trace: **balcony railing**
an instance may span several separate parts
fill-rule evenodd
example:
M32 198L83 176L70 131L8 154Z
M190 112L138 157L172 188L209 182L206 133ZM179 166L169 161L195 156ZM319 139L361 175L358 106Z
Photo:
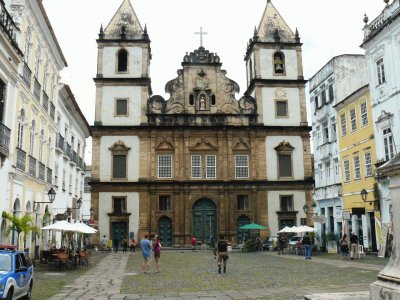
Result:
M17 27L8 11L7 10L4 1L0 1L0 24L3 30L7 35L9 39L13 46L19 50L18 45L16 41L16 32L19 31L18 27Z
M40 84L36 77L34 79L34 94L37 99L40 100L41 85Z
M71 151L71 157L72 155L71 160L72 161L75 163L77 162L77 153L75 151Z
M39 162L38 165L39 163L39 174L38 178L43 181L45 180L45 165L43 163Z
M64 151L64 140L63 135L62 137L60 133L57 135L56 148L58 148L62 151Z
M29 160L29 174L35 177L36 177L36 164L37 160L33 157L29 155L28 154Z
M52 184L52 169L48 168L46 168L47 170L47 183Z
M64 147L67 156L71 157L70 158L70 160L72 155L71 152L71 145L66 142L65 143L65 149Z
M77 162L75 163L77 163L77 167L81 169L83 169L83 162L82 158L78 156L77 158Z
M26 152L19 148L16 148L17 152L17 156L16 167L21 170L25 172L26 168Z
M49 98L45 91L43 91L42 101L42 105L46 112L48 112L49 102Z
M53 102L50 101L50 115L53 120L55 119L55 107L53 103Z
M26 83L29 88L30 88L31 84L31 80L32 72L28 66L26 62L24 62L23 69L23 79L25 83Z
M2 123L0 121L0 151L1 155L6 156L6 158L9 154L9 148L10 136L11 130Z

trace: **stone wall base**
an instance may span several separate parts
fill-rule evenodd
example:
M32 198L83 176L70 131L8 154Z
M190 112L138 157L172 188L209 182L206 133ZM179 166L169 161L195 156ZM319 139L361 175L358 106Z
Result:
M400 284L392 281L376 280L378 281L376 281L370 285L370 290L371 294L370 299L375 300L400 300Z

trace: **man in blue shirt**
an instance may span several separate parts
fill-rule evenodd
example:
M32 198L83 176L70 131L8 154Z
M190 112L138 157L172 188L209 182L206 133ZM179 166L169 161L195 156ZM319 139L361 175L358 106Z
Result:
M150 269L149 260L150 260L151 250L151 244L149 239L149 235L145 235L144 239L141 240L141 245L142 255L144 259L143 266L142 264L142 269L144 273L149 273Z

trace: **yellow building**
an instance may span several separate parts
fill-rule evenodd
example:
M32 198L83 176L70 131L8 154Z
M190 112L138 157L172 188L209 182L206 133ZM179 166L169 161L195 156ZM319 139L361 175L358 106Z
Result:
M375 229L375 212L379 209L378 196L376 191L377 185L374 174L375 174L376 152L375 148L374 131L369 86L365 85L335 106L338 118L338 134L341 168L343 199L343 214L345 231L348 235L352 231L359 237L359 243L365 247L376 251L377 247L377 241Z
M56 38L41 1L35 0L13 5L12 9L21 9L23 13L16 15L15 21L20 28L19 45L24 55L24 61L19 67L20 81L18 85L18 94L15 106L15 118L10 143L10 158L13 167L9 170L7 204L6 211L21 217L26 214L32 215L38 227L50 222L51 209L47 193L51 189L53 181L54 159L54 152L56 136L56 126L55 122L58 97L59 73L67 64ZM39 239L30 235L20 238L20 247L31 248L34 244L36 255L38 251ZM4 235L7 224L4 219L1 225L2 241L16 243L16 235L8 237Z

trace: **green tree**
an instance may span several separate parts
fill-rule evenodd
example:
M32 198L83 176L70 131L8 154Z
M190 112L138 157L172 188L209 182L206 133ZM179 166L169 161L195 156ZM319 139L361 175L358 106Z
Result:
M41 233L40 232L37 226L35 226L33 221L30 215L26 214L21 218L15 215L10 214L3 210L2 217L5 218L11 222L7 229L7 237L14 230L17 234L17 248L19 248L19 238L21 233L24 233L24 238L29 232L33 232L37 234Z

